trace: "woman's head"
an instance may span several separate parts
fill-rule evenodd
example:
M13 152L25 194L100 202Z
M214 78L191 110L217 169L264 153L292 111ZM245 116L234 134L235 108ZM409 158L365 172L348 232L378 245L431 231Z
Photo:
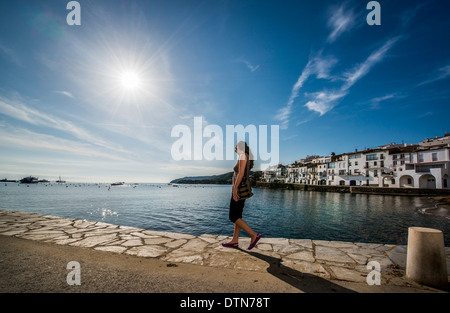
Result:
M254 158L252 153L249 147L245 141L240 141L236 144L235 148L235 152L239 154L244 153L246 154L247 158L250 162L250 169L253 168L254 162Z

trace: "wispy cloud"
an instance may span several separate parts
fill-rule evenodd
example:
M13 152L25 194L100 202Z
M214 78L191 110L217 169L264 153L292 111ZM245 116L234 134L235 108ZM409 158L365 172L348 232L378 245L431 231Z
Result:
M426 6L430 5L431 2L423 2L413 7L407 8L405 12L401 15L401 24L400 26L402 30L406 30L411 24L414 19L422 8Z
M443 66L433 72L430 76L430 78L418 84L417 86L421 86L433 83L447 78L450 77L450 64Z
M343 83L339 88L325 89L319 92L305 93L306 98L309 98L305 105L308 110L319 113L321 116L333 109L339 102L343 98L349 93L351 88L371 71L373 67L380 63L387 57L388 53L403 36L399 35L387 40L382 46L371 53L367 59L338 75L330 76L330 70L337 62L337 60L328 58L317 57L310 61L300 77L301 84L296 84L296 88L294 88L290 100L297 98L299 89L310 75L304 75L309 74L316 73L317 78L322 78L334 81L342 81ZM332 43L345 32L349 31L355 27L355 21L356 15L353 9L349 8L346 2L339 6L333 7L330 11L328 25L331 29L327 42ZM421 85L447 78L450 74L450 66L448 65L439 69L434 77L422 83ZM405 26L409 24L422 6L418 6L411 10L406 12L402 17L401 29L404 30ZM404 96L397 94L391 94L381 97L372 99L370 102L373 108L377 108L380 102ZM288 105L283 110L284 121L288 120L288 116L292 111L292 103L288 101Z
M254 72L259 69L260 65L253 65L249 62L245 60L243 62L245 63L252 73L253 72Z
M0 125L0 145L12 145L15 147L19 146L31 149L36 149L40 151L46 151L48 150L64 152L68 153L73 156L73 155L93 157L99 157L103 159L107 159L123 161L126 159L122 157L111 153L107 151L101 151L88 144L73 141L45 134L41 134L36 132L21 128L14 127L7 125Z
M280 109L275 117L276 120L280 121L280 129L287 129L289 122L289 118L292 112L292 107L296 98L299 96L299 91L303 86L305 82L310 76L314 76L318 79L335 79L331 76L330 72L332 68L338 61L337 59L332 56L324 57L321 52L311 57L292 89L291 94L287 103L284 107Z
M260 67L260 65L254 65L244 58L242 57L235 60L235 62L237 62L245 64L250 71L253 72L257 71Z
M71 93L67 91L55 91L55 93L61 94L65 96L73 99L75 98L72 93Z
M291 94L287 103L284 107L280 109L275 117L280 123L280 129L287 129L290 117L293 111L293 105L296 98L299 97L299 91L310 77L314 77L317 79L324 79L335 82L339 81L343 82L341 86L336 88L324 89L320 91L305 93L305 98L308 100L304 106L310 111L317 112L321 116L333 109L339 102L343 98L349 93L349 89L361 79L368 74L373 67L384 59L389 51L401 37L395 37L388 40L379 48L370 54L370 56L363 62L345 71L339 75L332 75L331 70L339 61L333 56L324 57L321 52L311 57L292 89Z
M336 106L339 100L347 95L350 88L366 75L368 74L373 67L384 59L387 53L399 39L398 37L390 39L368 57L365 61L342 74L342 78L344 83L339 90L329 90L316 93L313 101L307 102L305 106L311 111L316 111L322 116Z
M401 37L395 37L390 39L381 47L375 51L362 63L356 66L350 70L344 73L343 76L345 83L341 89L346 90L353 86L356 82L369 73L372 67L378 63L383 60L387 53L399 39Z
M350 88L369 73L373 67L384 60L391 49L403 36L396 36L390 38L379 48L371 53L367 59L360 63L344 71L339 74L331 75L331 71L338 62L336 58L330 56L326 57L322 56L322 51L317 54L310 57L308 62L292 89L289 99L286 105L279 110L275 117L280 123L280 129L287 129L292 112L295 99L299 97L300 90L308 79L315 76L316 79L324 79L334 83L332 88L323 88L319 91L305 93L306 102L304 106L310 111L319 113L321 117L335 107L339 102L343 98L349 93ZM328 26L331 30L327 38L327 43L331 44L337 40L343 33L348 32L356 27L355 22L359 13L355 13L354 9L349 6L348 1L339 5L331 7L328 13ZM402 22L403 26L409 23L416 14L420 7L416 7L413 11L409 11L404 16ZM442 79L450 75L450 68L443 68L440 75L435 79ZM342 86L336 86L336 82L342 82ZM379 99L377 103L382 101L388 99ZM301 123L305 122L304 118Z
M403 98L404 96L397 93L392 93L380 97L376 97L369 100L370 101L365 102L365 104L369 104L372 109L378 109L380 105L380 103L385 101L394 99Z
M293 110L293 105L296 98L298 98L300 90L304 84L312 75L319 79L325 79L334 81L338 78L330 74L332 69L339 61L333 56L324 57L321 51L311 57L292 89L291 94L287 103L284 107L279 110L275 117L280 123L280 129L287 129L289 124L289 120ZM350 31L353 27L355 23L355 14L353 9L347 7L347 2L338 6L334 6L329 10L328 25L331 31L327 39L327 43L332 43L341 35L345 32ZM309 94L312 98L304 105L311 111L318 112L321 116L334 107L336 101L346 95L345 90L336 90L332 91L322 91Z
M432 116L433 114L432 112L428 111L424 113L417 116L417 118L423 118L428 116Z
M275 117L280 123L280 129L288 129L289 119L291 114L294 101L298 96L300 88L301 88L310 75L311 70L308 63L297 81L293 87L291 94L286 106L280 109Z
M0 96L0 113L21 121L37 126L41 126L53 129L65 133L67 133L82 141L111 150L112 151L122 153L129 153L129 152L116 145L105 140L76 125L71 122L62 119L39 111L26 105L22 101L14 99L7 99Z
M347 95L347 91L337 90L328 90L326 91L317 92L313 94L313 100L307 102L305 105L310 111L318 112L321 116L331 110L336 105L339 100Z
M14 51L9 47L5 45L0 42L0 55L2 55L8 60L18 66L23 66L23 64L21 60L18 56L16 52Z
M328 26L331 28L331 32L328 37L327 42L331 43L335 41L339 36L348 31L352 29L355 24L355 18L356 16L353 9L347 8L347 4L345 2L339 6L331 7L330 13L328 21Z

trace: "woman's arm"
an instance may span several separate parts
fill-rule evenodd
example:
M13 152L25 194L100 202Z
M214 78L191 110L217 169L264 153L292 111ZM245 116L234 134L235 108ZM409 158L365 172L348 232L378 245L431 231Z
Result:
M244 171L246 170L246 156L244 153L240 159L239 158L238 168L239 168L237 177L236 178L233 188L233 197L236 202L239 198L237 193L238 187L240 184L244 175Z

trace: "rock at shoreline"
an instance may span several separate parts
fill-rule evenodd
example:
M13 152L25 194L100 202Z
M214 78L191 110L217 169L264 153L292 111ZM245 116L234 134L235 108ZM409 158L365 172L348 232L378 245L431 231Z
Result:
M450 196L445 196L441 197L431 197L431 198L435 204L435 208L430 208L425 210L425 213L440 216L442 216L450 219Z

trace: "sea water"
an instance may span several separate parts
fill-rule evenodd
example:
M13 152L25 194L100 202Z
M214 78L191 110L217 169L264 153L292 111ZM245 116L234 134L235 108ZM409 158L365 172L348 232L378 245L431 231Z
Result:
M36 184L0 183L0 209L32 212L76 219L82 219L160 231L183 233L195 235L208 234L232 235L233 225L228 218L231 195L231 185L219 185L125 184L121 186L112 186L105 184L85 184L81 183L63 184ZM253 229L267 237L299 239L332 240L376 243L407 244L408 227L415 226L435 228L443 231L446 246L450 246L450 219L425 213L423 209L433 205L427 197L375 195L253 188L254 196L246 201L243 218Z

